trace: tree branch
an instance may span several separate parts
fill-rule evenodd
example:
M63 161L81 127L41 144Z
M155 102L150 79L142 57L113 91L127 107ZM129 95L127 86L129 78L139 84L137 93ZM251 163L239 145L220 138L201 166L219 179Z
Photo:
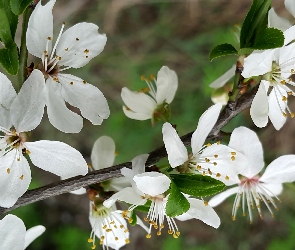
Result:
M27 205L41 200L68 192L97 183L122 176L120 170L124 167L131 168L131 162L126 162L109 168L93 171L84 176L78 176L68 179L56 182L42 187L27 191L23 196L19 198L15 205L9 208L4 208L0 207L0 216L19 207ZM237 102L229 102L223 110L220 115L217 122L208 136L207 139L221 139L222 135L221 130L227 123L239 113L250 106L258 87L257 87L240 97ZM161 159L167 156L166 150L164 145L151 152L150 153L146 164L147 166L155 164ZM181 137L181 139L186 146L190 145L192 133L191 132Z

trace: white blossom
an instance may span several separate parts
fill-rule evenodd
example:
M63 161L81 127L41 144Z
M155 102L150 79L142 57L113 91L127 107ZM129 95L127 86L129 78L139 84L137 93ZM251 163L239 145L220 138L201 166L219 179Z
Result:
M276 129L279 131L286 121L288 112L293 119L294 113L289 108L287 104L288 96L295 94L290 88L290 86L294 86L295 84L290 76L294 74L295 58L294 48L295 50L295 44L287 45L294 37L295 26L292 26L291 28L284 32L285 38L285 46L277 49L267 50L263 52L254 52L247 57L244 62L244 69L242 73L243 77L248 78L254 76L263 76L257 92L253 100L250 110L251 117L255 125L259 127L264 127L268 124L268 116Z
M152 124L162 119L167 120L170 115L170 109L169 105L174 98L176 91L178 87L178 79L176 73L172 70L170 70L167 66L163 66L159 71L156 79L153 75L150 79L143 76L142 78L146 83L148 87L144 88L137 92L135 91L131 91L125 87L122 89L121 96L125 105L123 106L123 110L126 116L132 119L143 120L152 119Z
M55 0L50 0L46 5L42 6L40 1L36 6L28 22L28 28L26 36L27 46L29 52L42 60L42 64L38 66L46 78L45 93L45 100L48 116L51 124L61 131L68 133L77 133L82 129L83 123L83 118L66 107L66 102L75 107L79 108L82 116L91 121L94 125L98 125L109 116L109 108L106 99L99 89L83 80L73 75L61 73L63 71L70 68L80 68L86 64L103 50L107 40L106 36L98 33L98 28L95 24L89 23L79 23L70 28L63 33L64 23L53 47L53 21L52 10Z
M201 173L204 175L209 175L226 183L231 183L236 176L237 173L244 167L245 161L245 157L235 150L227 146L217 143L204 145L206 139L216 122L218 118L222 105L219 103L212 106L200 117L197 128L192 135L191 142L192 153L189 153L173 127L170 123L165 123L162 128L164 144L168 155L168 161L172 168L180 167L179 171L184 172L192 172Z
M92 244L92 249L96 249L95 238L98 237L100 241L99 244L103 245L103 249L108 249L110 247L116 250L129 243L129 231L127 227L127 224L125 220L122 215L122 211L116 209L115 205L109 208L106 207L101 204L99 205L95 205L94 202L90 202L90 210L89 219L92 229L90 237L87 241Z
M231 195L236 194L236 196L232 211L232 219L235 220L237 211L241 206L244 217L248 211L250 222L251 224L253 220L252 209L256 207L261 218L262 218L261 207L261 203L264 203L273 217L274 215L271 206L272 206L277 210L278 208L275 201L277 197L282 191L282 183L289 182L293 182L295 179L295 155L286 155L278 158L269 164L262 175L259 174L262 170L264 166L263 153L262 146L256 134L252 131L244 127L239 127L234 130L230 139L229 146L244 154L247 158L247 167L243 169L235 183L235 186L215 196L209 201L209 205L214 207L218 205Z
M0 117L0 132L4 133L0 137L0 206L7 207L13 206L18 198L27 190L31 180L31 171L25 155L29 156L32 163L40 168L65 178L69 178L78 175L85 175L87 172L87 165L83 157L77 150L62 142L44 140L33 142L29 142L29 132L36 128L39 124L42 118L44 106L44 79L40 71L34 70L30 76L24 83L18 95L11 101L7 102L5 107L2 105L5 115ZM4 87L3 92L0 92L0 100L6 98L11 99L15 96L11 82L7 82L8 78L3 86L11 85L11 87ZM0 80L6 79L2 75Z
M103 203L106 207L110 207L118 200L131 204L131 205L123 214L124 218L128 218L128 214L134 210L138 206L146 204L149 200L151 203L148 213L144 220L150 224L146 237L151 239L151 231L153 228L157 230L157 236L161 235L164 227L165 218L168 224L168 234L171 234L175 238L179 237L180 233L174 219L166 214L166 207L169 195L167 194L171 181L166 175L156 172L144 172L145 168L144 165L148 155L140 155L132 160L132 170L125 168L121 171L124 176L130 180L132 187L128 187L115 194ZM180 220L197 219L201 220L207 224L216 228L219 226L220 222L219 218L215 212L210 206L206 206L203 201L191 198L187 198L190 204L190 209L182 215L174 218L176 218Z
M1 220L0 221L0 241L1 249L18 250L23 250L27 248L31 243L33 241L38 237L45 231L45 227L40 225L33 227L26 231L26 227L21 219L14 215L8 214Z

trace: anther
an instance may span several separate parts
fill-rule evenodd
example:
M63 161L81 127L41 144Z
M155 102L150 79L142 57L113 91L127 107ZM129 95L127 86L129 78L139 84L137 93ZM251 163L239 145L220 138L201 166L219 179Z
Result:
M280 83L283 85L285 85L286 81L285 80L281 80Z
M210 159L206 158L205 159L206 162L210 162Z
M30 154L31 152L28 150L26 150L26 154Z
M285 101L283 102L287 101L287 97L286 96L282 96L282 101Z
M145 80L145 76L143 74L141 77L142 82L143 81Z
M21 175L20 178L20 180L23 180L24 179L24 175Z
M88 54L89 52L88 48L87 50L86 48L84 51L85 54Z
M211 146L211 143L207 143L206 145L207 147Z
M204 205L207 206L208 206L208 201L204 201Z
M73 85L75 83L71 82L70 81L70 85Z
M214 158L218 158L218 155L216 154L215 153Z
M147 234L146 237L146 238L150 239L148 238L151 238L151 234Z
M213 162L213 165L216 166L218 164L215 162Z
M87 81L83 80L83 84L86 84L86 82Z
M79 38L76 38L76 41L79 41Z
M287 114L284 112L282 113L284 117L287 117Z
M125 243L128 244L130 243L130 241L127 237L127 239L125 239Z
M52 38L51 37L47 37L47 40L52 40Z
M220 172L219 174L218 172L216 175L217 178L221 176Z
M6 174L10 174L10 170L11 172L10 168L7 168L6 172L8 173Z
M294 118L294 113L291 112L290 114L291 118Z
M92 237L91 239L90 237L88 240L88 243L92 243L93 241Z
M231 160L234 161L235 160L235 156L231 156Z
M227 176L225 176L225 180L229 180L229 177Z
M293 93L294 92L290 91L286 93L289 95L292 95Z

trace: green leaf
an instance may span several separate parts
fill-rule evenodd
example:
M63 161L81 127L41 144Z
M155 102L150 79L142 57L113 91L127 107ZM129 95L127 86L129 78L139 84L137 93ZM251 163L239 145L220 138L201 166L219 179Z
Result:
M5 0L0 0L0 8L4 10L5 10L6 16L8 20L10 28L11 35L13 39L14 39L17 27L18 21L18 16L14 14L11 10L9 1ZM0 19L2 17L1 15Z
M148 212L151 204L151 202L149 199L144 205L138 206L134 209L142 212Z
M4 9L2 8L0 8L0 38L3 43L4 43L5 47L7 47L11 46L14 42L11 34L10 25L8 18Z
M225 184L222 182L212 178L208 176L204 176L199 174L172 174L170 175L171 179L175 182L180 191L193 196L206 196L215 194L221 191L225 188Z
M274 28L268 28L262 32L257 38L255 41L254 45L250 48L261 50L270 49L281 47L284 45L284 35L282 31L278 29Z
M32 4L32 0L10 0L11 8L12 12L16 15L18 15L22 14L25 10L30 4L31 2Z
M222 44L218 45L214 48L211 50L210 55L210 61L211 61L216 58L219 57L232 54L237 54L237 50L230 44L225 43L227 44Z
M18 70L19 63L18 62L18 52L17 47L15 43L13 43L11 47L7 48L0 49L0 62L5 70L10 74L15 75L17 74Z
M266 29L267 29L268 15L268 10L270 9L272 0L253 0L251 7L246 16L241 29L240 40L240 48L251 48L254 44L256 40L262 32Z
M176 184L172 181L170 187L170 195L169 195L166 207L166 214L170 217L174 217L182 214L188 211L190 207L190 205L188 201L182 193L181 193Z

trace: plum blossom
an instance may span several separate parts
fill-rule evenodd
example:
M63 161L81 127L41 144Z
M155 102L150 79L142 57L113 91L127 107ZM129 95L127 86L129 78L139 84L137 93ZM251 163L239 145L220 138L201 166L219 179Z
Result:
M261 208L260 204L264 203L268 209L272 216L274 216L271 205L276 211L278 208L276 204L277 196L282 192L283 188L282 183L289 182L293 182L295 179L295 155L287 155L279 157L269 164L262 175L259 174L262 170L264 166L263 153L262 146L256 134L252 131L244 127L239 127L234 130L230 139L229 146L244 154L247 158L247 167L242 170L235 184L235 186L215 196L208 203L213 207L218 205L231 195L236 194L236 196L232 211L232 219L235 220L238 209L242 207L243 216L245 216L248 210L250 222L251 224L253 221L252 209L256 207L261 218L262 218Z
M151 119L153 124L158 121L163 120L167 121L170 116L170 104L174 98L176 91L178 87L178 79L176 73L172 70L170 70L167 66L163 66L158 72L157 79L152 75L151 78L146 78L142 75L142 80L144 80L148 87L142 89L138 92L132 91L125 87L122 89L121 96L125 105L123 106L123 110L126 116L132 119L139 120L144 120Z
M128 218L129 213L133 211L138 206L146 204L149 200L151 203L148 213L144 220L150 224L146 237L151 238L151 232L152 228L157 229L157 235L161 235L164 227L164 221L167 220L168 226L168 234L171 234L175 238L179 237L180 233L174 219L166 214L166 206L169 196L167 192L170 186L171 180L164 174L156 172L145 172L145 165L148 155L142 155L135 157L132 161L132 170L124 167L120 172L131 181L132 187L127 187L115 194L103 203L105 207L110 207L118 200L131 204L131 206L127 210L123 212L123 217ZM185 213L175 218L182 220L186 220L194 218L198 219L211 226L216 228L219 226L220 222L219 218L215 212L210 206L206 206L203 201L191 198L187 198L190 204L190 209Z
M287 105L288 96L295 95L294 91L288 86L294 86L295 84L290 76L294 74L295 60L294 62L295 54L294 53L295 43L288 45L295 37L294 36L295 26L293 26L284 32L285 39L283 47L275 49L263 51L263 52L255 51L247 57L245 58L244 65L244 69L242 73L243 77L248 78L254 76L263 76L257 92L253 100L250 110L250 114L254 124L258 127L265 127L268 122L268 116L276 130L280 130L286 121L287 115L288 113L292 119L294 114Z
M101 204L97 205L93 201L90 204L90 212L89 219L92 229L88 242L92 244L92 249L96 249L95 238L98 237L100 241L99 244L103 245L103 249L111 247L116 250L129 243L129 232L126 221L122 215L122 211L116 209L115 205L109 208L106 207Z
M39 124L42 118L44 106L44 79L42 73L35 69L30 76L24 83L19 93L16 97L11 82L3 75L0 76L0 81L4 82L2 91L0 93L0 100L2 104L5 98L7 98L7 102L1 105L2 112L4 111L5 115L0 117L0 131L4 134L0 136L0 187L1 191L0 196L0 206L7 207L13 206L18 198L27 190L31 180L31 172L30 167L25 155L28 155L32 163L42 169L65 178L69 178L78 175L85 175L87 172L87 165L80 152L66 144L61 142L44 140L33 142L29 142L29 132L36 128Z
M22 220L16 216L14 215L8 214L1 220L0 221L0 239L1 249L19 250L23 250L27 248L31 243L45 231L45 227L40 225L33 227L28 230L26 230L26 228Z
M197 128L192 135L191 142L192 153L189 153L173 127L170 123L165 123L162 128L164 144L168 155L168 161L172 168L180 167L177 169L181 172L186 172L201 173L204 175L209 175L214 178L227 183L231 183L237 175L232 173L239 173L244 166L245 162L245 157L240 153L230 147L222 145L218 142L217 143L204 145L206 139L216 122L222 107L221 102L212 106L200 117Z
M61 73L65 70L71 68L79 68L85 65L103 50L107 40L106 36L98 33L98 26L91 23L78 23L62 33L66 23L63 24L54 46L52 46L53 36L53 21L52 10L55 0L50 0L46 5L42 6L40 1L36 6L29 20L26 38L28 51L33 55L41 59L42 63L38 67L42 72L46 78L46 82L44 90L45 94L45 101L49 120L53 126L62 131L68 133L77 133L82 129L83 123L82 117L67 108L66 102L75 107L79 108L83 117L89 120L95 125L100 125L104 119L108 118L110 111L106 99L99 89L83 80L73 75Z

